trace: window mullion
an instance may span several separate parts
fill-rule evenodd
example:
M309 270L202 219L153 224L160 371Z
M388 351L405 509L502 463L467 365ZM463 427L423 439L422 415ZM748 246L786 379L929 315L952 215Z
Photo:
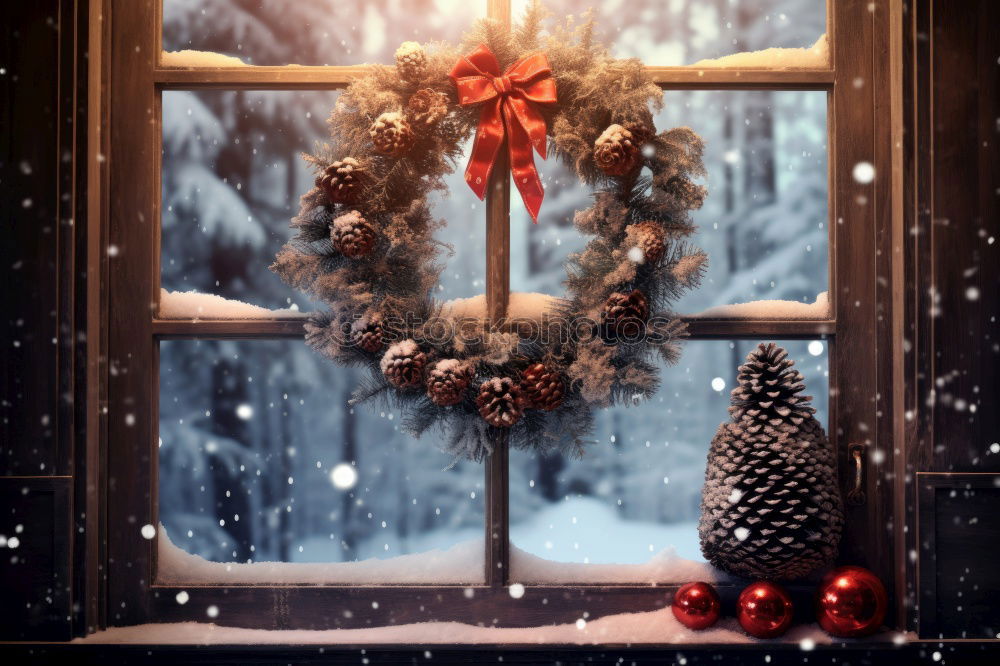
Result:
M487 0L487 17L501 21L510 27L511 23L511 0Z
M492 325L506 318L510 286L509 245L510 178L506 140L501 146L491 173L486 204L486 295L487 315ZM508 584L510 567L509 548L509 499L508 440L506 432L496 436L492 451L485 461L485 579L486 584L494 588L501 588ZM511 0L487 0L487 16L511 27Z
M509 296L509 222L510 192L509 165L505 140L500 149L491 174L490 186L487 193L486 218L487 231L486 248L486 292L487 314L492 326L506 319ZM493 444L493 450L486 458L484 466L486 495L485 500L486 521L485 528L485 579L487 585L496 588L506 586L509 577L508 442L507 432L499 432Z

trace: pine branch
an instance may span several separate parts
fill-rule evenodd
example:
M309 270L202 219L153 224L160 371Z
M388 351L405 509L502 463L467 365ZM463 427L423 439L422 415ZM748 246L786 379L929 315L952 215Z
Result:
M516 49L522 53L537 50L540 46L540 36L543 22L551 14L543 6L541 0L532 0L526 8L518 25L514 30L514 42Z

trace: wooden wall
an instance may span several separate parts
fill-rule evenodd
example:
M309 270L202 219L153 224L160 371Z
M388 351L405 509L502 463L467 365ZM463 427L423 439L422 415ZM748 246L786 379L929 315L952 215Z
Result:
M904 477L907 488L910 616L925 637L996 638L1000 633L996 556L1000 543L1000 409L995 405L1000 394L1000 4L994 0L914 0L908 7L905 29L907 77L903 85L910 121L906 131L905 244L906 308L905 409L903 425L907 464Z
M0 244L0 268L3 272L0 360L0 532L7 540L0 562L0 587L5 593L0 609L0 639L68 639L78 614L72 607L81 587L73 578L73 536L80 536L86 519L74 505L74 474L83 470L74 460L83 436L85 357L80 351L85 339L84 299L78 297L86 262L81 254L85 238L85 198L78 196L85 185L86 64L80 45L86 43L87 3L68 0L37 0L5 4L0 29L0 190L3 240Z

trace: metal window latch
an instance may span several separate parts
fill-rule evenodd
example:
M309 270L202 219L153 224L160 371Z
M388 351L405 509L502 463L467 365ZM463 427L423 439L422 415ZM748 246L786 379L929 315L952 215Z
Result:
M849 456L854 462L855 466L854 483L852 488L847 494L846 499L848 504L856 506L864 504L866 500L866 495L863 489L863 467L867 445L859 443L850 443L848 449Z

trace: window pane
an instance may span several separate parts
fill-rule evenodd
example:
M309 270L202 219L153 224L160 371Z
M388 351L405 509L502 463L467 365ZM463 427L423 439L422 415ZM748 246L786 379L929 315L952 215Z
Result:
M697 529L708 448L719 424L728 419L729 394L735 381L737 367L757 344L753 341L689 341L679 365L663 369L663 385L651 400L638 406L606 409L596 413L595 441L580 459L557 455L541 458L514 450L510 456L510 509L513 580L524 582L664 582L695 579L701 557ZM828 427L828 350L825 341L780 341L805 377L806 393L813 396L819 422ZM671 557L670 548L676 549L677 560Z
M445 177L447 190L434 192L429 196L435 216L443 220L447 225L435 232L435 237L452 248L452 254L441 259L445 266L435 296L443 300L470 297L485 293L486 229L486 204L479 200L465 181L464 171L471 154L473 140L470 136L464 147L464 152L458 160L454 172Z
M461 462L447 470L452 458L437 452L432 437L419 441L402 432L397 413L346 406L360 373L337 368L312 353L300 340L248 341L180 341L160 343L159 519L175 548L161 546L160 576L170 579L211 578L299 582L474 582L483 580L483 473L480 465ZM185 552L213 562L349 563L374 557L380 560L419 553L410 557L378 564L300 567L289 570L264 566L250 569L241 564L215 568Z
M510 189L510 272L511 290L517 292L535 292L557 296L564 295L565 268L564 263L570 254L582 251L591 237L582 235L573 225L575 214L592 204L592 190L580 181L574 171L553 155L543 161L535 154L535 165L541 179L545 194L536 225L533 223L520 195L512 181Z
M268 269L281 245L293 234L288 224L298 209L300 196L313 187L314 174L301 156L329 138L326 121L340 94L335 91L163 91L161 287L169 291L210 293L272 309L295 307L305 311L315 307L303 294L288 287ZM445 266L440 297L470 296L483 291L485 230L483 204L471 193L459 172L449 176L450 194L433 194L434 214L451 222L451 226L436 233L440 239L452 242L456 252L451 258L442 257ZM204 311L201 318L219 316L213 311Z
M828 290L828 254L829 250L826 93L819 91L666 91L663 110L655 117L658 130L690 125L705 141L708 196L702 209L691 213L699 232L689 240L709 254L708 268L700 288L686 294L675 307L678 312L692 314L717 306L761 300L783 300L802 304L826 301L818 295ZM556 295L562 294L563 262L569 253L581 249L585 241L572 227L573 213L590 205L590 193L563 164L551 159L539 165L547 195L538 224L532 226L521 202L512 194L512 290L539 291ZM824 307L804 308L800 305L789 315L804 318L826 318ZM709 312L719 316L771 316L758 306L752 310Z
M826 9L824 0L607 0L600 2L585 0L549 0L543 4L559 19L568 14L579 16L590 8L594 8L600 38L610 46L612 55L623 58L636 57L649 65L674 66L694 64L708 65L699 61L745 52L774 48L804 49L796 52L773 52L722 64L737 67L823 67L828 63L825 41L816 44L826 31ZM513 0L514 19L519 18L531 0Z
M163 49L169 52L192 50L222 54L251 65L355 65L365 63L392 63L395 51L402 42L409 40L423 42L443 40L456 44L475 19L485 16L486 0L252 0L163 0ZM203 58L201 63L212 67L221 63Z

